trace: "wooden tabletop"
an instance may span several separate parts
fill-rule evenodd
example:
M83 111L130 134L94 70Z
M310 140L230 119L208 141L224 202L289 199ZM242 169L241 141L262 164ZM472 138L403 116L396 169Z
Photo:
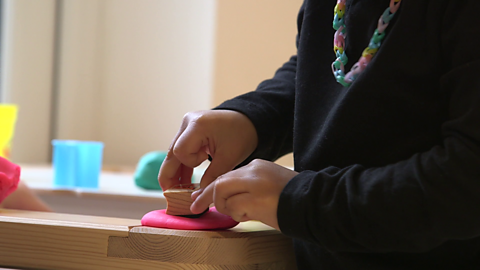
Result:
M8 210L0 209L0 266L14 268L57 269L203 269L295 269L294 257L291 240L269 226L254 221L242 223L230 230L212 231L194 231L163 229L140 226L140 220L132 219L123 219L75 215Z

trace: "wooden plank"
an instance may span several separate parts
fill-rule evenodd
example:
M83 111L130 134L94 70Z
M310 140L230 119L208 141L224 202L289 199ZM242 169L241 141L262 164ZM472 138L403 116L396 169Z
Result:
M238 266L242 265L249 266L264 264L275 264L279 267L283 265L282 269L293 269L291 265L294 261L291 240L269 227L254 221L240 224L235 230L213 231L191 231L163 229L146 227L136 227L131 230L128 238L116 237L110 237L109 244L108 256L115 257L149 260L177 263L200 264L216 266Z
M44 269L92 269L96 268L115 269L134 269L125 267L123 262L108 261L106 257L108 238L112 236L128 237L129 231L133 226L139 225L139 221L135 220L95 217L22 211L0 210L0 265L6 267Z
M295 269L291 241L275 230L258 222L245 222L230 230L220 231L187 231L162 229L139 226L139 220L109 218L75 215L5 210L0 210L0 266L16 268L56 269L206 269Z
M89 216L66 214L42 212L25 211L6 209L0 209L0 223L13 223L34 224L61 227L90 228L111 231L119 231L128 233L131 227L138 226L142 223L139 220L131 219L113 218L107 217Z

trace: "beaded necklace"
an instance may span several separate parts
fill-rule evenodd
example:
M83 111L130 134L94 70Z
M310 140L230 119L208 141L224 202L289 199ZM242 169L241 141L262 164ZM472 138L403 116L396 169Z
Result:
M361 57L358 62L353 65L351 71L346 74L344 66L347 64L348 60L344 49L345 45L345 39L347 35L346 27L344 19L345 14L346 0L338 0L334 10L334 16L333 27L336 31L334 38L334 49L337 59L332 64L332 71L338 83L339 83L346 87L350 86L360 73L364 71L366 67L378 50L385 35L385 30L398 10L401 2L401 0L391 0L389 6L380 17L377 28L372 37L368 46L363 52Z

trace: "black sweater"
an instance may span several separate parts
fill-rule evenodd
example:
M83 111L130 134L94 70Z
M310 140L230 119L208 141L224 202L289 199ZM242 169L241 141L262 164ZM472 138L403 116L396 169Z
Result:
M332 23L335 0L305 0L298 18L297 53L272 78L261 83L257 90L225 102L217 108L235 110L246 114L256 126L260 145L247 162L254 158L273 160L293 150L295 170L301 172L287 184L281 195L277 212L280 231L293 238L299 269L480 269L480 0L403 0L399 11L387 30L387 35L380 49L363 74L348 89L335 82L330 66L334 60ZM391 0L347 0L346 26L348 31L346 51L350 59L347 71L357 61L368 44L380 16Z

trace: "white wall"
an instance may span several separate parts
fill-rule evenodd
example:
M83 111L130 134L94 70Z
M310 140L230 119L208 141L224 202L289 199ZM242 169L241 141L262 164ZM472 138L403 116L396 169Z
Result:
M150 151L166 149L178 128L182 117L188 111L209 108L226 99L255 88L259 81L273 75L274 70L295 52L296 16L302 0L181 0L5 0L7 4L7 42L4 47L3 59L2 86L8 90L7 100L20 105L20 115L12 153L13 160L22 163L49 162L50 139L54 138L65 139L99 140L105 142L105 165L134 165L143 154ZM58 76L53 80L55 2L61 3L60 49L58 53ZM52 85L57 85L58 98L55 110L57 114L50 120Z
M295 42L297 31L296 18L303 0L227 0L218 2L217 35L217 47L215 65L215 75L213 101L215 105L238 95L254 90L260 82L273 76L274 72L296 52ZM289 154L277 161L281 165L293 167L293 155Z
M1 77L2 101L8 103L14 103L19 105L19 113L12 148L12 160L28 163L37 162L47 162L50 148L51 93L52 87L55 4L55 0L42 0L38 1L24 0L5 0L4 5L2 37L2 72Z
M155 0L132 1L128 0L106 0L103 56L102 105L100 113L100 137L106 144L105 161L117 164L126 164L136 162L141 155L152 150L166 150L179 127L183 115L190 110L206 109L210 108L213 76L215 11L215 0L185 0L181 1Z
M213 73L216 0L185 0L181 1L159 0L61 0L61 29L59 33L58 72L55 83L52 82L55 8L55 0L6 0L15 11L9 27L9 41L7 66L9 71L2 77L9 79L4 84L10 96L7 100L21 105L19 119L13 147L12 160L23 163L49 162L50 138L65 139L96 140L105 142L104 164L135 165L142 154L156 150L166 150L178 128L182 117L187 111L210 108ZM53 110L57 112L50 123L51 93L52 83L57 85L58 98ZM52 124L54 128L52 136L49 131Z
M59 37L58 63L57 88L57 101L55 105L54 130L53 137L61 139L102 140L99 136L99 117L102 93L101 82L104 71L102 65L103 57L101 49L104 42L103 23L104 8L103 1L91 0L84 1L78 0L64 0L60 6L61 12L59 22L60 26Z

